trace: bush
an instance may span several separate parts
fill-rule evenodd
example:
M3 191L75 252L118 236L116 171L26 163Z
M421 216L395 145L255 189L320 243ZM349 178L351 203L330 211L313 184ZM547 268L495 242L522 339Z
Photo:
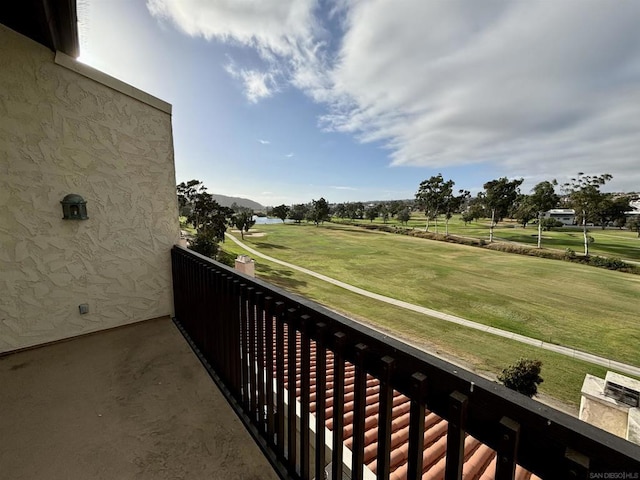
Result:
M564 224L560 221L556 219L552 218L545 218L544 220L543 218L541 225L543 230L547 231L552 229L553 228L558 228L563 227Z
M235 267L235 262L236 256L230 253L223 250L219 250L216 256L216 260L221 263L231 267Z
M624 270L631 266L627 264L619 258L612 258L596 256L590 256L589 259L589 264L595 266L612 270Z
M533 360L525 358L521 358L516 363L505 368L498 376L498 380L504 384L508 388L523 394L531 398L537 394L537 385L543 382L543 378L539 376L542 366L542 362L538 360Z
M212 236L198 232L193 238L190 242L189 248L201 254L214 259L219 248L218 241L213 238Z

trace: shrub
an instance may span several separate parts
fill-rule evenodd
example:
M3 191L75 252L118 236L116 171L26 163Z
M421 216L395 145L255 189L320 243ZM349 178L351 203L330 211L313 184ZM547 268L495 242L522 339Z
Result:
M541 371L542 363L540 360L534 360L525 358L521 358L516 363L505 368L498 376L498 380L504 384L508 388L523 394L531 398L537 394L537 385L543 382L543 378L539 375Z
M558 228L563 227L564 224L560 221L556 219L552 218L545 218L547 219L543 219L541 224L543 230L547 231L553 228Z
M189 248L201 254L214 259L218 249L218 242L210 235L203 233L199 233L194 236L189 245Z
M236 256L230 253L223 250L219 250L216 256L216 260L226 265L231 267L235 267L235 260Z

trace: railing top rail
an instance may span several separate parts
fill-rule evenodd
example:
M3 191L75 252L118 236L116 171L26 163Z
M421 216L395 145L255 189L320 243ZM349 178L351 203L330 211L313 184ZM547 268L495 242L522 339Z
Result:
M427 376L426 407L444 419L448 417L448 397L456 391L469 396L469 407L466 431L495 450L500 443L500 433L496 426L506 416L522 425L517 463L539 475L552 477L554 464L575 450L596 461L590 467L596 471L602 468L598 463L598 458L620 468L638 468L640 461L640 447L627 441L508 389L503 386L404 343L392 337L349 319L310 300L288 292L264 281L242 274L227 266L180 246L175 246L174 250L218 271L222 271L259 290L278 301L285 302L287 309L294 308L302 315L310 315L313 326L320 322L326 325L327 347L333 348L333 333L343 332L348 340L345 357L350 362L355 362L356 344L367 345L366 366L368 373L379 378L382 374L380 359L386 356L396 360L392 383L394 389L411 397L411 376L417 372ZM315 339L315 329L311 328L311 337Z

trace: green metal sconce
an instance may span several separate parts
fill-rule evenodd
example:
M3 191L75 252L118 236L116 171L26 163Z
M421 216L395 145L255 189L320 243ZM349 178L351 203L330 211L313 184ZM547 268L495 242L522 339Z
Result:
M85 220L89 218L87 215L86 202L83 197L77 194L67 194L61 202L63 210L63 219L70 220Z

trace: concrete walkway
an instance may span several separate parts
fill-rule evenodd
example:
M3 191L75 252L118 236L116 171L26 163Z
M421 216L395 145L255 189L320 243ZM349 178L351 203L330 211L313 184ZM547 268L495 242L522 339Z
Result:
M178 330L167 316L0 357L0 479L32 479L65 480L71 479L138 480L278 480L278 476Z
M459 317L371 292L299 266L275 258L264 254L248 246L230 234L226 234L227 237L247 251L256 256L301 272L353 292L385 303L463 326L520 342L580 360L605 367L624 373L640 377L640 368L635 366L619 362L578 350L546 342L475 322Z

